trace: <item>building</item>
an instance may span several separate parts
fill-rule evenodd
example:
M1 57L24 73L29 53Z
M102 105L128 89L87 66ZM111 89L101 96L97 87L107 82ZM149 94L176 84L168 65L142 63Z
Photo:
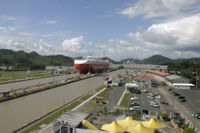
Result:
M137 90L139 89L139 85L136 83L126 83L125 86L126 89L132 93L136 92L134 91Z
M178 83L189 83L189 79L187 78L176 75L168 75L170 76L166 76L166 78L169 83L169 84Z
M156 70L150 70L149 73L150 71L150 75L154 76L155 80L158 80L156 81L167 83L165 84L170 85L168 81L166 80L166 76L169 76L171 74L163 72Z
M185 89L189 90L194 88L196 86L194 84L188 83L173 83L172 86L173 87L177 89Z
M47 125L43 128L42 129L37 131L37 133L108 133L107 131L93 130L92 131L91 126L85 124L85 125L81 122L85 119L90 115L88 113L80 112L69 111L67 112L66 112L54 120L55 121Z
M145 74L139 74L141 75L134 76L134 80L143 84L145 88L149 88L156 87L157 86L157 82L155 81L154 76L149 75Z

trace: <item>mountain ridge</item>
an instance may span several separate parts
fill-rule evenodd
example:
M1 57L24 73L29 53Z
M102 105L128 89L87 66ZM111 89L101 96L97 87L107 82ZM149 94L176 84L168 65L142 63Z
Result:
M74 58L68 56L60 55L41 55L34 51L33 51L29 53L22 51L24 50L16 51L8 49L0 49L0 66L12 66L17 69L21 68L25 69L29 68L30 69L38 69L43 68L48 65L65 66L72 66L75 59L83 57L81 56ZM193 62L200 62L200 58L191 58L187 59L183 58L179 59L171 59L167 57L160 55L153 55L152 57L146 58L142 60L130 58L124 59L120 61L116 61L108 57L103 57L103 59L107 59L113 64L127 63L146 64L165 65L169 65L174 63L183 61L187 60L191 60Z

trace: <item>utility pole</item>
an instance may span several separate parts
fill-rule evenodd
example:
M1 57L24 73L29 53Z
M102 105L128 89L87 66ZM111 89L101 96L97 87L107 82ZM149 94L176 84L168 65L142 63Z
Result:
M198 70L196 68L196 89L198 89L198 81L199 79L198 74Z

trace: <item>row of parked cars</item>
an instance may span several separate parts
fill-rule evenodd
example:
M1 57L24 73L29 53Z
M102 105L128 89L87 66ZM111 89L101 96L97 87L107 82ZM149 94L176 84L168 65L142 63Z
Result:
M139 98L135 96L130 98L131 102L129 105L129 111L136 110L140 108L140 107L139 103L135 102L139 100Z
M186 98L184 97L186 96L182 96L178 93L174 91L170 88L171 89L167 90L175 96L177 96L180 102L187 102Z
M167 90L175 96L177 96L180 102L187 102L186 98L184 97L186 96L183 96L178 93L174 91L170 88L171 89ZM196 113L195 116L197 119L200 119L200 112L198 113Z

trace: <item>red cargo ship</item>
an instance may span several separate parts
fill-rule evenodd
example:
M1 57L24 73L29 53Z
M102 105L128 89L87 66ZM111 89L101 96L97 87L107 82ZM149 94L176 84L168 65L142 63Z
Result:
M107 71L107 70L109 67L109 61L107 60L96 58L98 57L86 56L88 57L83 57L83 59L78 59L74 60L74 65L77 70L82 74L91 73L97 73Z

